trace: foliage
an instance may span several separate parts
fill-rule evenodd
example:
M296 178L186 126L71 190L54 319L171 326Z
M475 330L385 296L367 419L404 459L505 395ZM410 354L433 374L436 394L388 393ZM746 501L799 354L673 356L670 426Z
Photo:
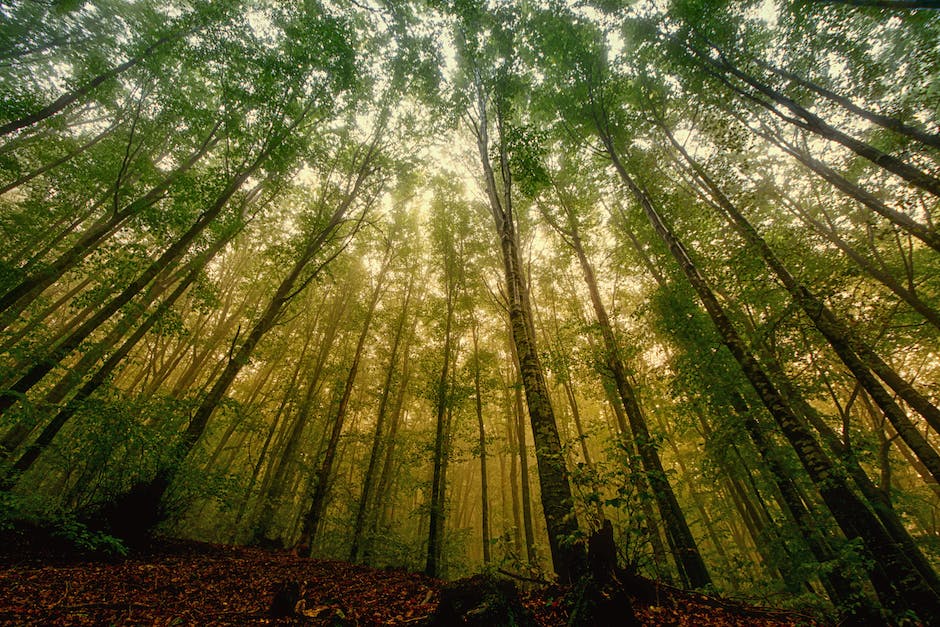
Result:
M21 495L4 492L0 494L0 533L6 534L8 538L13 538L20 534L42 537L46 536L55 544L64 545L64 552L77 555L94 555L108 557L127 556L128 550L123 540L103 531L92 529L87 521L82 521L76 513L57 506L41 496L31 495Z
M613 521L621 565L636 573L681 582L675 523L682 517L718 591L795 607L827 607L849 620L861 597L903 608L914 595L879 582L876 547L846 521L870 518L929 577L938 560L940 258L938 254L940 23L935 12L858 3L669 1L512 3L471 0L327 2L97 0L93 2L9 2L0 18L0 527L29 522L84 550L122 553L122 545L87 515L149 496L146 514L166 533L225 542L265 537L290 547L301 534L314 492L325 493L323 524L306 551L346 559L358 524L358 559L384 566L421 568L435 507L444 572L451 577L494 568L541 577L556 538L549 538L542 478L556 462L573 495L561 548L578 547L605 518ZM861 506L840 519L805 457L811 445ZM510 318L524 325L547 391L541 400L522 382ZM798 447L741 361L744 350L807 435ZM613 375L618 358L650 435L639 455ZM549 407L561 437L560 452L547 455L543 421ZM347 403L339 438L330 438L344 391ZM662 503L671 489L679 512L666 521ZM838 600L840 575L862 592ZM491 559L483 564L485 498ZM644 471L652 449L664 471Z

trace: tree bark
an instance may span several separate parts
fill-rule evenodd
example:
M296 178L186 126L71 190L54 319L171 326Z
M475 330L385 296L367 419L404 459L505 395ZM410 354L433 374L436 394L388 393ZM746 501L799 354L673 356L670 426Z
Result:
M514 437L515 449L514 453L519 456L519 484L520 504L526 563L530 565L536 564L537 558L532 517L531 492L528 452L526 444L525 411L523 400L523 386L517 354L514 344L510 341L509 345L514 367L513 400L512 426Z
M229 538L233 544L237 541L242 530L241 522L249 512L254 489L263 475L262 470L267 460L268 464L266 471L270 472L274 460L269 458L269 451L278 451L285 428L283 424L288 404L292 397L292 392L295 388L302 368L305 364L307 353L314 335L313 331L323 307L322 303L312 324L304 329L304 340L300 354L290 374L283 394L269 426L266 432L264 441L256 461L253 465L249 482L243 493L244 495L239 505L237 514ZM261 488L258 500L263 504L265 500L266 491ZM254 534L250 532L249 541L254 539Z
M401 424L407 390L411 379L411 344L414 338L418 320L416 316L407 343L407 348L403 352L402 374L393 409L391 414L391 418L382 468L376 488L376 493L385 496L385 501L377 501L377 510L372 519L370 528L374 537L381 526L385 524L390 509L385 504L392 502L393 492L392 488L394 483L392 478L398 432ZM363 552L364 561L369 562L371 558L371 549L372 543L368 543Z
M307 376L306 390L296 416L288 431L286 443L271 471L270 479L262 492L259 518L255 526L254 537L260 540L269 537L278 504L289 486L292 465L296 462L303 440L303 436L310 418L313 400L322 387L322 377L330 352L335 345L340 321L346 312L350 295L350 291L344 291L335 301L330 312L322 335L319 339L319 347L312 370Z
M109 126L83 144L74 148L61 157L49 162L14 180L0 187L0 196L24 184L45 173L52 170L88 150L112 133L120 125L120 117Z
M497 108L495 121L498 134L499 163L502 186L498 186L490 160L489 127L486 98L478 71L474 78L477 120L475 129L480 161L483 168L485 190L499 240L508 299L513 342L517 350L534 439L543 507L554 569L561 582L566 583L578 579L586 570L586 554L583 544L577 541L579 534L578 524L557 426L536 344L526 283L521 268L511 199L512 183L502 126L505 122L504 114Z
M326 503L333 474L333 467L342 430L357 375L363 349L370 330L373 316L378 302L384 290L384 283L391 261L391 249L386 249L385 256L374 287L360 334L332 425L323 458L315 476L315 485L311 503L302 520L300 538L296 546L306 548L306 552L311 552L326 508Z
M926 244L935 251L940 252L940 233L918 222L906 214L890 207L876 196L859 185L849 180L822 162L814 158L803 150L785 140L777 134L761 131L754 131L794 158L821 178L854 200L873 211Z
M0 486L3 489L10 489L21 474L27 471L63 427L81 407L83 403L103 385L118 366L149 331L189 288L212 259L228 244L239 230L233 228L190 264L189 272L177 285L173 291L98 369L95 373L79 390L66 406L59 411L40 433L36 440L16 461ZM5 437L0 448L0 459L16 449L25 437L16 442ZM66 386L59 390L57 385L45 399L46 404L59 403L67 393ZM95 362L105 351L100 348L87 354L93 355ZM71 372L60 384L66 383L71 390L73 377ZM76 366L78 376L84 375L84 368ZM87 363L90 368L94 363Z

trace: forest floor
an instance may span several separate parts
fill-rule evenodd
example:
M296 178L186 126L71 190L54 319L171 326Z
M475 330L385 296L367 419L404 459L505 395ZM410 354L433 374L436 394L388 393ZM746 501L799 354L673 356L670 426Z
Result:
M0 625L23 626L96 625L423 625L435 611L446 582L399 570L382 570L343 562L301 558L289 552L164 540L124 558L107 559L58 553L54 545L4 533L0 540ZM633 599L637 615L643 625L815 625L811 616L745 606L732 602L659 587L656 600L647 593ZM537 587L522 593L522 600L540 626L566 625L565 591L557 586ZM291 599L287 616L275 617L270 611L277 592L299 594L300 604Z

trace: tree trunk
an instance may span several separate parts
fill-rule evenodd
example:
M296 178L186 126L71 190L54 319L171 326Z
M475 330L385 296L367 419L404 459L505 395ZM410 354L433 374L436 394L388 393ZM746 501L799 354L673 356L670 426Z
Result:
M761 459L770 471L770 475L779 493L781 508L794 523L807 546L818 563L825 564L836 558L835 552L821 532L819 522L815 520L800 495L796 483L786 465L774 449L757 421L751 413L744 398L735 392L732 396L732 405L735 412L740 417L749 436L757 449ZM866 625L878 620L877 610L872 606L857 583L846 577L838 569L819 575L834 604L846 615L842 616L852 624Z
M475 316L472 325L474 360L474 387L475 405L479 436L481 485L481 524L483 559L484 566L488 565L491 559L490 546L491 545L489 516L486 441L485 427L483 416L483 403L481 387L480 365L477 326Z
M0 487L7 490L14 485L19 475L26 472L63 427L81 407L86 400L105 383L116 368L147 333L189 288L209 262L238 232L234 229L222 237L208 250L190 265L189 274L179 283L171 294L166 298L119 348L111 354L95 373L80 389L65 407L63 407L42 431L36 440L13 465ZM4 456L15 449L22 441L13 441L5 437L0 450L0 456ZM60 401L66 396L64 392L53 398L46 396L46 403ZM103 350L94 352L96 362Z
M392 342L386 375L379 401L375 429L372 442L368 465L362 481L362 488L355 520L349 556L350 561L358 561L362 536L365 527L367 511L371 503L373 486L375 481L375 476L381 454L381 442L384 435L388 401L390 396L393 383L393 378L397 367L399 347L406 324L416 275L412 272L406 291L401 313L398 320ZM409 349L407 339L405 349Z
M370 330L373 315L384 288L384 283L391 261L391 250L386 248L385 256L374 287L358 341L332 425L323 458L315 476L315 485L311 503L302 520L300 539L296 545L310 554L324 514L330 485L333 473L333 467L342 430L358 371L363 349Z
M523 402L523 386L517 357L514 345L510 342L510 349L512 354L516 377L513 387L513 419L514 441L519 458L520 506L522 517L522 529L524 533L526 563L531 565L535 564L537 559L531 510L531 488L529 468L528 451L526 444L525 413Z
M268 460L268 451L273 450L277 451L280 441L283 436L282 420L287 412L287 406L292 397L292 392L296 387L301 370L305 364L307 352L314 335L313 331L323 307L322 305L317 311L315 321L305 328L303 346L289 377L280 402L268 427L262 447L253 466L249 482L244 491L244 497L239 505L235 521L232 526L230 537L230 542L234 543L238 538L241 531L241 522L249 511L253 490L261 478L265 461L268 461L268 472L273 464L273 460ZM259 501L264 502L265 490L259 490ZM275 439L280 427L281 434Z
M376 511L370 524L371 535L375 536L379 528L385 523L389 508L384 504L392 502L393 492L391 488L394 482L392 478L395 452L395 447L402 418L407 389L411 379L411 343L414 339L418 318L416 317L409 336L407 350L404 351L401 378L393 409L391 414L391 418L382 468L376 488L376 493L383 496L383 501L376 501ZM363 552L364 561L371 562L371 548L372 544L370 541Z
M506 424L506 438L510 460L509 475L509 485L511 496L512 518L512 534L513 546L520 562L523 558L523 552L526 551L525 557L528 564L528 544L524 545L522 534L523 525L521 511L521 504L518 481L519 474L517 462L518 447L517 442L516 414L514 410L514 403L515 395L509 392L514 385L515 365L509 364L510 371L504 383L505 396L504 401Z
M120 124L120 118L116 118L109 126L83 144L66 153L61 157L43 165L20 177L0 187L0 196L20 186L25 184L44 173L52 170L73 158L83 153L91 148L113 132Z
M503 116L498 109L495 121L498 132L499 166L502 185L498 186L490 161L486 96L478 73L475 78L477 114L476 139L485 182L485 188L500 245L513 341L517 351L533 434L540 482L542 503L554 568L561 582L565 583L578 579L586 570L586 555L583 544L574 541L578 536L578 524L557 426L536 344L526 283L521 268L511 198L512 184L505 138L502 132Z
M322 374L337 336L340 322L347 309L350 292L345 290L334 302L322 335L312 371L307 376L306 390L295 419L289 429L283 450L273 466L268 484L262 492L260 505L261 511L255 527L254 537L259 540L269 537L278 505L290 483L290 471L297 458L311 413L311 406L322 385Z
M860 464L856 454L823 419L814 407L807 402L803 397L790 387L787 377L774 359L768 358L765 363L771 375L776 377L779 386L785 397L792 399L794 407L819 434L823 441L841 460L847 472L896 545L904 552L932 588L940 595L940 580L902 521L894 510L890 500L871 480ZM868 396L862 392L861 397L863 405L868 406ZM918 472L926 473L926 469L920 468Z
M435 397L436 426L429 510L429 528L425 569L425 574L430 577L439 577L441 548L444 524L444 511L446 491L444 472L445 465L447 432L446 425L448 409L450 404L449 377L452 355L454 313L458 288L456 278L449 267L445 270L446 294L446 308L442 367L437 383Z
M873 194L859 185L849 180L822 162L814 158L803 150L783 139L778 133L774 134L764 131L754 131L780 148L816 174L849 197L863 205L923 242L935 251L940 252L940 234L933 229L915 220L908 215L890 207Z
M699 589L711 584L711 580L694 538L668 479L635 392L628 379L626 368L620 356L620 350L598 288L594 272L584 249L577 223L577 218L572 209L565 204L559 193L559 199L567 216L566 225L558 228L567 236L566 241L576 253L581 268L604 344L605 364L608 376L612 378L630 424L630 429L644 468L645 473L666 529L666 534L681 576L686 585Z

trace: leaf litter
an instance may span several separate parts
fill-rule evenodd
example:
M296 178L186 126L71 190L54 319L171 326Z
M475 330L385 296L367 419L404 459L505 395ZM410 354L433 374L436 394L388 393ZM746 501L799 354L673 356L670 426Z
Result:
M121 559L54 555L47 551L19 551L9 546L0 555L0 626L151 625L155 627L182 625L363 625L424 625L436 609L444 581L396 569L380 569L343 562L299 557L288 551L272 551L259 548L215 545L177 540L160 540L145 550ZM643 625L733 626L807 625L818 624L812 616L754 607L653 584L657 592L653 599L647 594L634 600L637 617ZM545 586L527 589L521 597L539 625L547 627L566 625L568 617L565 587ZM287 590L286 612L272 614L272 601Z

